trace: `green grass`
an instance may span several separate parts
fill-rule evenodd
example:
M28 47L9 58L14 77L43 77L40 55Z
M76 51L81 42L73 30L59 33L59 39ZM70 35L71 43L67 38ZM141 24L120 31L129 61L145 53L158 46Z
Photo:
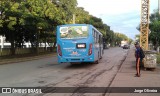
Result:
M15 55L11 55L10 49L6 49L1 52L0 53L0 60L3 59L10 59L14 58L12 59L16 58L31 57L32 56L43 55L56 53L56 49L55 47L52 51L48 49L49 50L45 51L44 48L39 48L39 54L32 52L31 49L27 48L23 48L21 49L17 49L15 53Z
M157 55L157 63L160 64L160 53L158 54Z

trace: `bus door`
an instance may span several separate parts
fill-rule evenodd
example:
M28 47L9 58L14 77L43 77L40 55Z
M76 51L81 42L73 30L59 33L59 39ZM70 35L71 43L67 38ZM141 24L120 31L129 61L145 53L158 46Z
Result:
M102 48L102 37L103 36L99 35L99 44L100 54L100 58L102 58L102 53L103 49Z

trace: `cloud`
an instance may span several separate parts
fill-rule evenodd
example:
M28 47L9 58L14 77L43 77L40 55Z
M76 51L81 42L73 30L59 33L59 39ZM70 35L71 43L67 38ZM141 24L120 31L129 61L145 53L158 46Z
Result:
M140 13L132 12L128 12L130 13L125 13L123 14L110 16L106 15L104 15L100 18L103 18L103 22L106 23L106 21L108 25L111 26L111 30L115 30L113 31L118 32L125 34L131 38L132 38L133 40L135 35L133 34L138 34L139 33L137 29L136 28L140 23ZM131 30L133 33L131 36Z
M116 15L117 15L130 12L131 11L141 11L139 10L140 8L140 3L141 3L140 0L135 0L133 2L130 0L97 0L99 1L95 0L78 0L78 6L85 6L84 8L92 14L97 16L97 15L101 14ZM140 1L138 2L136 1Z
M78 0L78 6L84 7L85 10L89 12L89 13L102 19L104 23L105 23L110 26L111 26L111 30L125 34L131 38L134 39L134 36L137 34L139 34L139 32L136 28L140 23L140 18L141 4L141 0ZM158 8L158 0L150 0L150 12L153 12L154 9Z

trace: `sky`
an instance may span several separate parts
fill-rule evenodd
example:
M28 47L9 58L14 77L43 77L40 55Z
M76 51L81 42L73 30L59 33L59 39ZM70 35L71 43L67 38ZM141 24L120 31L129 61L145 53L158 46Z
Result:
M122 33L126 35L130 38L133 39L135 39L135 35L140 33L136 28L140 23L141 5L141 0L77 0L78 2L78 6L81 7L82 7L92 15L102 19L103 23L104 23L110 26L110 29L116 32ZM153 10L158 9L158 0L150 0L150 13L153 13Z

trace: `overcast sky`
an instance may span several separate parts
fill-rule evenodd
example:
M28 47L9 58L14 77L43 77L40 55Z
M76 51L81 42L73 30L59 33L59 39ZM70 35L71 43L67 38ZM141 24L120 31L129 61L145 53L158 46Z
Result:
M115 32L117 32L125 34L129 37L133 39L134 39L135 35L140 33L139 32L136 28L140 23L141 1L142 0L77 0L78 2L78 6L81 7L82 7L91 14L102 19L103 22L111 27L111 31L112 30ZM158 9L158 0L150 0L150 12L153 13L153 10Z

